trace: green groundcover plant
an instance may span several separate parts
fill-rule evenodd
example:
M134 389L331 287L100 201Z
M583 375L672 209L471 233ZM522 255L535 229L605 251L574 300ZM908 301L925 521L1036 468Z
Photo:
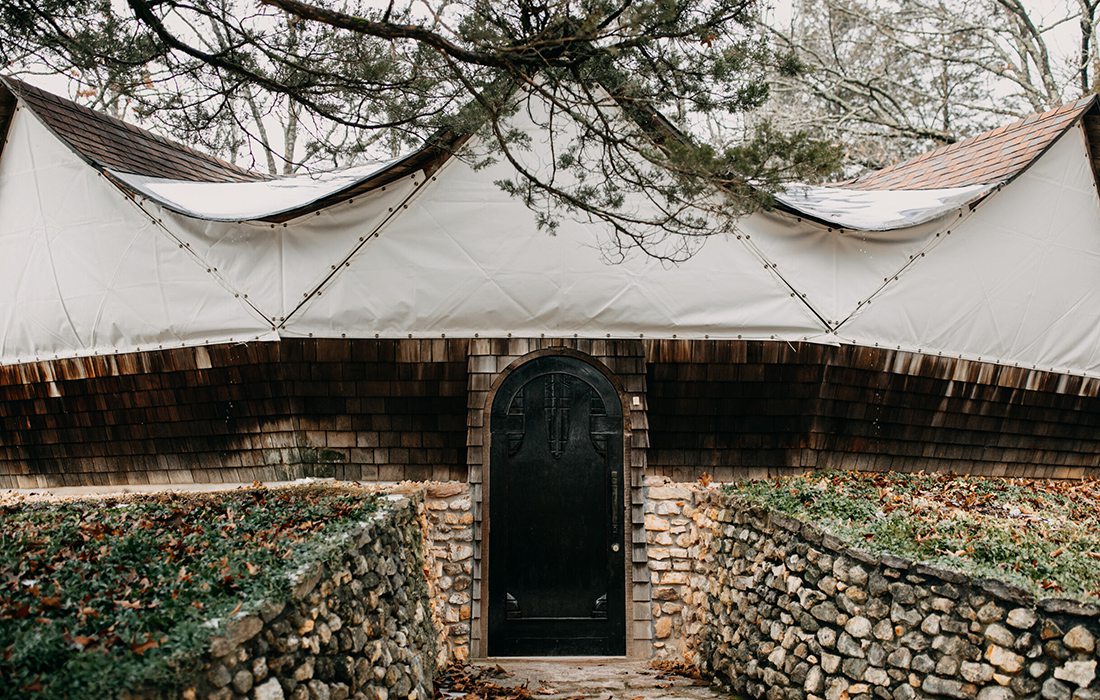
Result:
M1071 597L1100 603L1100 480L1009 479L942 474L872 473L826 471L764 481L743 482L725 488L751 502L818 525L849 543L872 551L886 552L979 576L995 577L1023 587L1041 597Z
M287 575L313 557L318 546L376 509L378 499L360 492L310 487L272 490L253 488L215 494L159 495L121 499L56 502L23 502L0 506L0 697L73 698L114 698L125 688L174 689L197 662L210 636L218 630L209 620L223 620L248 605L287 596Z

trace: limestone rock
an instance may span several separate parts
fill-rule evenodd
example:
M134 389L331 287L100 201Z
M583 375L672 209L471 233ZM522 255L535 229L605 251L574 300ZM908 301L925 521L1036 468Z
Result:
M994 669L989 664L978 663L967 661L962 661L960 668L960 672L963 678L969 682L979 684L984 683L992 679L994 674Z
M1086 687L1091 684L1096 677L1097 660L1093 659L1088 661L1077 661L1067 662L1060 667L1054 670L1054 678L1071 682L1082 688Z
M1034 610L1027 608L1015 608L1009 612L1007 619L1007 624L1018 629L1026 630L1031 628L1036 624L1038 617Z
M973 697L973 693L969 692L962 682L952 679L929 675L924 680L920 688L927 693L935 695L942 695L954 698L966 698Z
M857 616L850 619L845 626L845 631L853 637L857 639L863 639L870 636L872 629L872 623L865 617Z
M1006 628L999 624L990 624L984 633L987 640L1004 647L1012 647L1015 642L1015 636Z
M656 621L654 629L654 634L657 639L666 639L671 636L672 628L672 618L669 616L662 616Z
M253 687L253 677L251 673L246 670L241 670L236 672L233 676L232 684L234 689L241 694L245 694Z
M227 668L221 664L216 664L208 673L208 679L213 686L220 688L229 684L231 680L231 676Z
M1045 700L1070 700L1071 696L1071 692L1068 686L1052 678L1044 682L1041 689L1041 697Z
M254 691L255 700L285 700L285 696L282 687L277 679L272 678L266 682L256 687Z
M1096 641L1093 635L1083 625L1077 625L1068 631L1063 639L1063 644L1069 649L1076 652L1086 654L1090 654L1096 649Z
M859 643L851 636L846 632L840 634L837 644L837 649L842 655L850 657L863 658L865 655Z
M1006 648L991 643L986 652L985 658L993 665L1008 673L1017 673L1023 668L1024 658Z
M251 639L257 635L263 627L263 621L259 616L253 615L247 615L230 620L226 627L226 636L231 644L238 646Z

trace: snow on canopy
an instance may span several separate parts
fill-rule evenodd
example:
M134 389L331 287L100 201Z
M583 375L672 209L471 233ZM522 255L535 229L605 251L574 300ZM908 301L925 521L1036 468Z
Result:
M555 336L793 340L888 347L1100 376L1100 207L1086 129L1098 110L1091 98L1053 110L838 186L792 186L777 195L777 207L744 217L736 232L710 237L689 261L672 266L638 253L612 265L600 249L606 235L599 224L565 218L554 236L537 229L533 213L493 183L515 176L504 162L478 170L434 147L397 160L313 177L271 178L243 170L8 78L2 80L0 125L8 131L0 165L0 363L287 337L451 337ZM516 121L536 145L547 142L535 110Z

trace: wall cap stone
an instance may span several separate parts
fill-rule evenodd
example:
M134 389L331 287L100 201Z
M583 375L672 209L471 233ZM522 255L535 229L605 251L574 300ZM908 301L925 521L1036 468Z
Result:
M1037 607L1044 612L1055 614L1068 614L1089 617L1100 618L1100 605L1087 603L1071 599L1059 598L1045 598L1038 601Z

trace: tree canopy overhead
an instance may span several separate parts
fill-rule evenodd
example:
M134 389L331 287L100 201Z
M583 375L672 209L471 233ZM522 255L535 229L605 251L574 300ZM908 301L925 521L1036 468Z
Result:
M779 75L773 85L772 104L764 109L785 125L846 143L849 174L885 165L1100 90L1100 0L791 0L788 18L770 22L777 45L791 51L808 70L794 79Z
M268 169L289 171L302 162L343 164L358 153L415 148L441 132L476 134L487 147L478 157L510 160L519 174L501 185L538 213L540 223L552 230L561 212L602 221L614 232L612 250L619 255L634 247L659 257L681 259L700 237L731 229L737 217L767 201L767 191L783 180L813 178L829 171L837 159L834 149L801 133L784 133L745 116L767 101L769 77L796 72L797 64L774 50L756 22L759 10L754 0L129 0L0 0L0 59L13 68L41 66L72 72L105 107L124 99L140 116L169 128L175 136L233 156L249 143L281 144L281 153L264 154ZM555 151L549 168L527 168L531 139L511 127L513 116L533 98L546 108L539 117ZM718 148L691 137L700 119L737 129L754 122L753 131ZM263 132L280 123L281 139Z

